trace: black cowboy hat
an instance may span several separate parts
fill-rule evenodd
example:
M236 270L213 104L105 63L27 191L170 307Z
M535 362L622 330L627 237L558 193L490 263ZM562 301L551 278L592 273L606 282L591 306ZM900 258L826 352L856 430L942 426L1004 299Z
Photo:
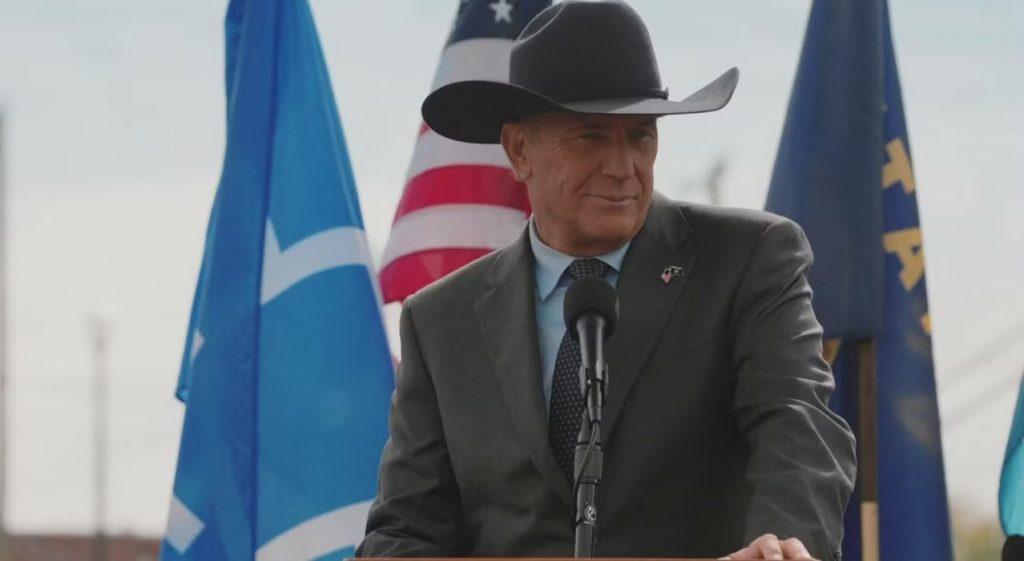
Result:
M739 72L735 67L682 101L671 101L662 85L652 44L645 25L637 13L621 0L565 0L546 9L530 21L516 40L511 51L509 83L486 81L459 81L440 87L427 97L422 106L422 114L429 127L441 135L459 141L487 144L499 143L502 125L531 113L564 112L633 115L668 115L716 111L728 103L737 84Z

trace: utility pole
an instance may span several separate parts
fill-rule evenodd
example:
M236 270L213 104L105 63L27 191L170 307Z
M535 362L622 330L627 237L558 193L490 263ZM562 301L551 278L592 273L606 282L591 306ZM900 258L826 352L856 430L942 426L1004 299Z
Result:
M722 183L723 178L728 167L726 157L719 155L708 170L702 181L695 179L689 179L682 183L682 193L680 196L688 198L687 194L697 191L704 191L708 203L714 206L719 206L723 204ZM699 194L697 200L702 200Z
M6 189L5 144L4 113L0 107L0 561L7 561L7 539L5 511L7 480L7 403L8 399L6 341L6 279L8 272L5 249L6 243Z
M726 161L723 156L719 156L715 161L708 173L705 184L708 194L710 204L716 206L720 206L723 201L721 188L724 175L727 168Z
M108 542L106 533L107 511L107 492L108 474L107 469L108 447L108 381L106 360L108 339L107 334L107 323L98 315L93 317L90 326L90 334L92 341L94 365L94 468L95 514L96 529L94 539L94 561L108 561Z

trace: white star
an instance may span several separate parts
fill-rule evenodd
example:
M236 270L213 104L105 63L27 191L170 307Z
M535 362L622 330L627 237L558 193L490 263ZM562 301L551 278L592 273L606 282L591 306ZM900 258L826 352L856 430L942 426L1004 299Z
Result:
M498 1L489 5L491 9L495 12L495 23L503 21L512 24L511 10L513 9L513 5L508 2L508 0L498 0Z

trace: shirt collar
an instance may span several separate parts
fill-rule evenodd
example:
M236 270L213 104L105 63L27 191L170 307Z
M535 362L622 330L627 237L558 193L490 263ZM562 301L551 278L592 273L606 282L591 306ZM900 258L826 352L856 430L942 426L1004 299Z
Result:
M533 218L531 217L528 228L531 248L535 261L535 279L539 297L541 301L546 301L558 285L565 271L576 258L558 251L545 244L538 236ZM595 257L611 267L617 272L621 270L622 263L631 241L614 251Z

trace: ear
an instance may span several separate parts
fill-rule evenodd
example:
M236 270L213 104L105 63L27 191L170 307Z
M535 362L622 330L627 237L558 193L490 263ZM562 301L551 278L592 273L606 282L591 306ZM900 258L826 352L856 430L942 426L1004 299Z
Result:
M525 182L532 174L532 168L525 147L525 143L526 132L523 124L519 122L510 122L503 125L500 138L501 144L512 166L515 176L518 181Z

